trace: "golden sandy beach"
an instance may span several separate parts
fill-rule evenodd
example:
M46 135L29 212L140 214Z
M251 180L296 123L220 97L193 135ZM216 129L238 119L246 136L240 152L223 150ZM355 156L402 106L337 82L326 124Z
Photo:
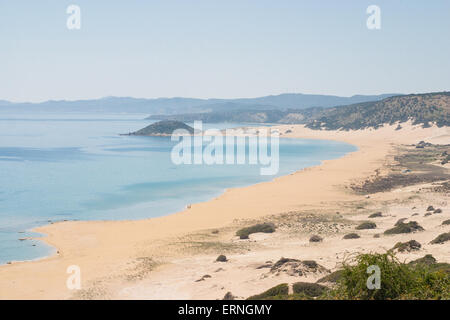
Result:
M36 231L48 235L42 239L57 248L58 254L38 261L14 263L0 267L0 299L216 299L220 299L228 291L242 298L262 291L283 281L293 282L292 277L267 275L266 270L254 268L268 260L274 261L282 257L315 259L329 269L335 268L346 252L389 249L399 239L406 240L412 237L420 242L427 243L445 228L436 229L442 219L449 216L448 197L425 194L419 198L410 197L422 186L415 186L372 195L368 198L349 191L348 186L365 179L392 162L397 146L416 143L422 140L436 144L450 143L450 131L448 127L423 128L409 124L396 132L396 125L357 131L320 131L307 129L300 125L275 126L283 133L282 137L324 139L344 141L357 146L359 150L339 159L326 161L319 166L308 168L272 181L242 188L230 189L220 196L207 202L194 204L187 210L163 217L137 221L60 222L40 227ZM254 234L247 240L238 240L234 235L237 227L249 221L259 221L286 214L299 215L306 214L329 217L336 217L338 211L343 230L325 237L323 244L311 245L307 240L311 233L305 229L295 233L287 226L272 234ZM374 230L351 242L342 241L342 232L353 228L352 221L363 220L369 211L383 211L387 216L376 223L384 229L392 225L401 217L411 216L413 205L421 213L417 220L423 225L426 231L416 235L401 235L376 239L373 234L380 231ZM67 269L71 264L81 267L82 290L69 290L66 285ZM417 257L431 252L441 262L450 262L448 245L435 246L425 245ZM431 202L443 209L443 215L423 218L424 208ZM227 254L229 262L222 264L213 262L222 251ZM194 282L205 274L212 275L211 279ZM364 203L364 209L355 210L354 203ZM210 233L217 228L219 233Z

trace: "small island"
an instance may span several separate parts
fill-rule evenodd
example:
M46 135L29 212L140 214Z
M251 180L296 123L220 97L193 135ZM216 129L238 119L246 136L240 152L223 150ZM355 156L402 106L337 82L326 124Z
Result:
M175 130L182 129L186 130L191 136L194 132L194 128L180 121L167 120L163 120L152 124L144 128L134 132L125 135L149 136L171 136Z

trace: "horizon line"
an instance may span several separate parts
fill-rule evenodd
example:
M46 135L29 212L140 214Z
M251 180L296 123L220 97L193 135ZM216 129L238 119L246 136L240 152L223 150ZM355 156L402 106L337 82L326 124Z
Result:
M448 91L434 91L430 92L402 93L388 92L390 93L366 94L340 95L333 94L317 93L283 92L285 93L272 94L257 96L244 97L224 98L208 97L204 98L200 97L176 96L168 97L144 97L122 96L117 96L111 95L94 98L66 99L52 99L37 101L17 101L5 99L0 99L0 102L5 102L13 104L41 104L51 102L70 102L93 101L107 99L130 99L141 100L184 99L194 99L207 101L210 100L237 100L254 99L270 97L275 97L285 95L305 95L326 96L342 98L352 98L358 96L373 96L390 95L394 96L399 95L422 94L431 93L446 92Z

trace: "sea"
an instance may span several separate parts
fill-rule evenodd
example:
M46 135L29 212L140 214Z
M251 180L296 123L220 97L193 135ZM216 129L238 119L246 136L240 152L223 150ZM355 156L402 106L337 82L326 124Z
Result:
M35 260L52 254L56 249L37 239L32 240L28 238L42 236L29 230L49 223L66 220L135 220L163 216L183 210L190 204L209 200L221 194L228 188L241 187L271 180L278 176L286 175L301 169L317 165L324 160L335 159L357 150L355 146L346 143L334 141L281 138L279 142L279 170L275 176L260 175L261 164L175 164L171 157L172 148L179 142L172 141L170 137L149 137L120 135L138 130L152 123L144 114L24 113L0 113L0 265L12 261ZM224 129L252 125L243 123L221 123L217 124L203 124L203 129Z

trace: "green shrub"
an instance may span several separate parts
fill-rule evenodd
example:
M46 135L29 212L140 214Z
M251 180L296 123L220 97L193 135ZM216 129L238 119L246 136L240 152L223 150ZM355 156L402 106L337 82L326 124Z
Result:
M406 222L407 218L402 218L400 219L396 222L394 226L399 226L403 224L405 220Z
M224 296L222 300L235 300L235 296L232 296L234 295L230 292L227 292Z
M424 229L415 221L411 221L407 223L401 222L403 221L398 221L394 227L385 231L384 234L390 235L392 234L396 234L409 233L417 231L423 231Z
M224 255L219 255L216 260L216 262L226 262L228 261L226 256Z
M284 299L288 300L317 298L322 299L349 300L365 300L418 299L422 300L439 299L450 299L450 263L437 263L433 256L427 255L408 264L402 263L397 259L392 251L382 254L376 253L360 254L347 261L344 261L342 268L318 280L315 284L299 282L293 285L294 294L288 295L288 284L281 284L262 293L248 298L250 300L267 300ZM367 272L367 268L374 265L379 266L381 273L381 285L380 289L371 290L367 288L367 280L370 275ZM317 284L321 282L328 282L335 283L331 289Z
M428 254L423 257L412 261L407 265L414 266L419 266L428 268L430 272L443 272L449 274L450 274L450 264L448 263L438 263L436 259L430 254Z
M444 221L443 220L442 225L450 225L450 219Z
M347 234L342 238L345 239L356 239L361 237L358 234L354 233L349 233L351 234Z
M400 252L405 252L405 251L409 252L414 250L418 250L421 248L421 244L415 240L411 240L407 242L398 242L393 248L393 250L397 250Z
M341 278L343 274L343 270L341 269L335 271L330 274L323 277L318 280L317 279L317 283L323 283L327 282L334 283L338 282Z
M235 234L241 238L239 239L248 239L250 234L255 233L261 232L266 233L271 233L275 232L275 225L271 223L261 223L263 224L258 224L238 230Z
M336 287L329 292L328 298L335 299L351 299L378 300L401 299L450 299L450 279L449 275L441 271L434 271L424 264L417 264L409 265L399 262L391 251L384 254L372 253L374 254L362 254L353 259L351 264L344 263L342 277L337 283ZM381 273L381 288L373 290L367 289L367 280L369 276L367 273L367 268L373 265L379 266Z
M450 232L446 233L443 233L438 236L433 240L429 243L434 244L441 244L445 242L450 241Z
M371 222L366 222L362 223L356 227L357 230L374 229L377 227L375 223Z
M437 263L437 260L430 254L428 254L423 257L409 262L409 265L413 265L411 266L418 265L422 265L429 266L433 264Z
M254 295L246 299L249 300L271 300L275 299L286 298L288 294L289 289L288 288L288 284L284 283L271 288L264 292L260 294Z
M325 286L316 283L298 282L293 284L293 290L294 294L302 294L308 297L317 297L322 295L328 288Z
M378 212L374 213L368 216L370 217L367 218L373 218L382 217L382 212Z
M322 242L323 240L323 238L317 235L313 235L309 240L309 242Z
M442 272L447 274L450 275L450 264L448 263L436 263L431 265L430 264L429 268L431 272Z

